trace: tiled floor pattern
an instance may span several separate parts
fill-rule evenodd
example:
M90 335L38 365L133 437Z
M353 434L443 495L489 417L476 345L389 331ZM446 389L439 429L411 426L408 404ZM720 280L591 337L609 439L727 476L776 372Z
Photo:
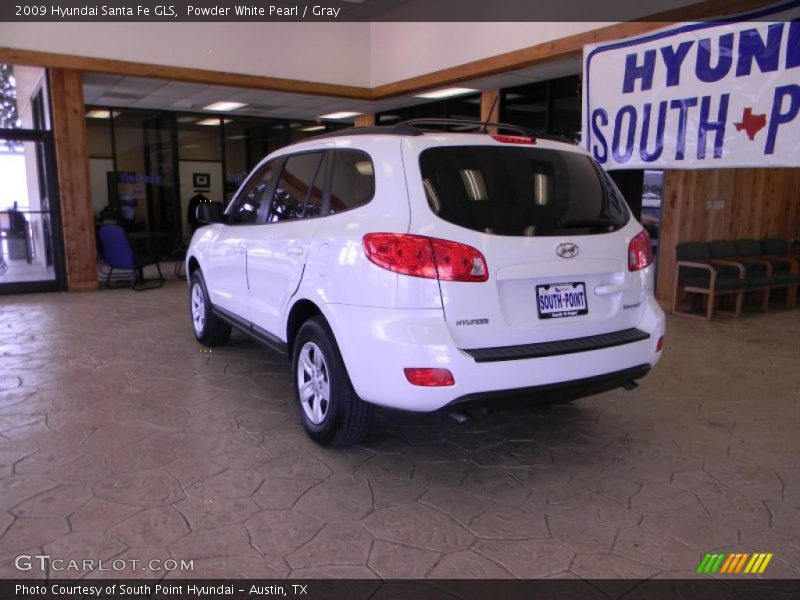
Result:
M519 577L691 577L705 551L773 552L775 556L764 577L800 577L800 312L779 311L708 323L670 318L665 359L636 391L617 391L563 405L479 414L463 425L444 415L415 415L383 410L364 446L336 452L318 448L304 436L292 411L287 361L235 333L230 345L207 353L195 342L188 323L186 286L171 280L163 289L139 293L126 290L0 298L0 577L45 576L37 570L19 573L12 564L16 555L44 553L63 558L194 559L194 570L168 576L235 577ZM161 578L165 573L131 570L113 574Z

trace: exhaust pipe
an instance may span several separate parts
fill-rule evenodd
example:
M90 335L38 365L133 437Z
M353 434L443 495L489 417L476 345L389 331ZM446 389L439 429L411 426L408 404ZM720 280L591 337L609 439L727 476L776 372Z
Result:
M640 386L633 380L631 380L623 384L623 388L628 391L631 391L638 388Z
M467 422L471 419L470 415L464 411L455 411L448 414L453 419L459 424L463 424Z

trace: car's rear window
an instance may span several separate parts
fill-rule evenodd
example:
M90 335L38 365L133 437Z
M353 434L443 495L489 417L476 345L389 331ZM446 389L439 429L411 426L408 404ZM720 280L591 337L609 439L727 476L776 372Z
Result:
M628 221L628 212L623 198L608 176L587 156L578 153L539 148L480 146L445 146L424 150L419 157L424 190L431 210L444 220L469 229L491 234L510 236L536 236L559 235L568 230L571 235L607 232L621 228Z

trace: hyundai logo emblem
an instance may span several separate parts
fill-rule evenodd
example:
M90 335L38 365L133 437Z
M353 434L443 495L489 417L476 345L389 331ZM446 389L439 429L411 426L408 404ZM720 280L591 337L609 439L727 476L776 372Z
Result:
M573 243L561 243L556 247L556 251L557 255L563 258L568 259L573 258L578 255L579 249L577 245Z

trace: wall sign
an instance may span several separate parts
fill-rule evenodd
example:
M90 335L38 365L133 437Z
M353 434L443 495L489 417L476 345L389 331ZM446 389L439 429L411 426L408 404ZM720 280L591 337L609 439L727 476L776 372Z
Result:
M588 45L584 48L583 145L607 169L800 166L800 0L796 0L721 21L683 24L639 37L607 44Z
M193 187L195 188L210 189L210 174L204 173L193 173Z

